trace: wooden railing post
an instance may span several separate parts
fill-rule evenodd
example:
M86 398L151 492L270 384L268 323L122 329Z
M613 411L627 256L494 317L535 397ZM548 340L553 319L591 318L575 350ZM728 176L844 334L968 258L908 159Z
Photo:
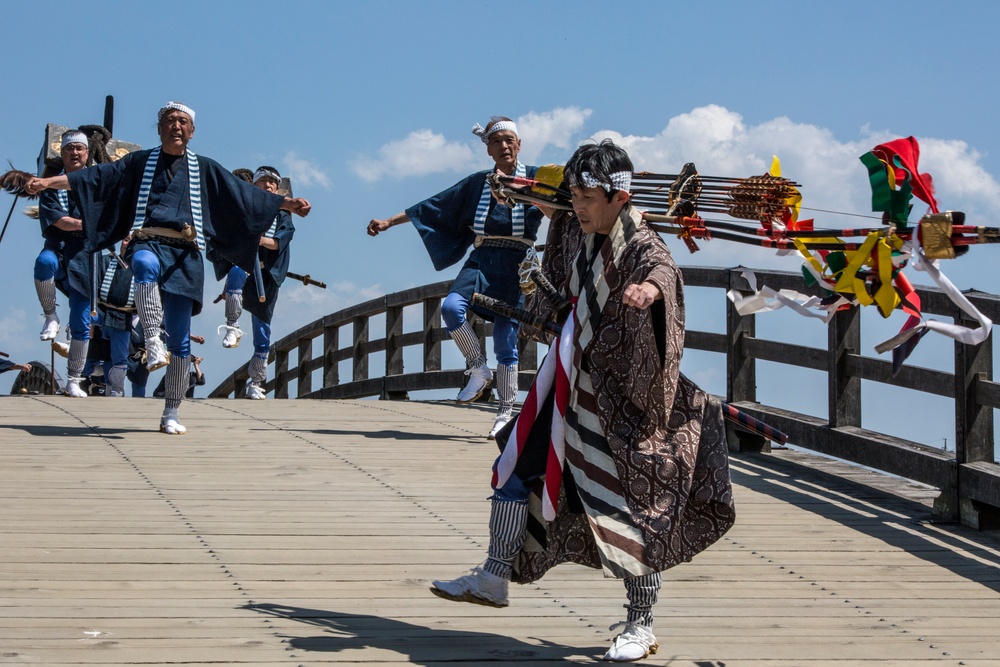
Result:
M367 345L369 341L369 319L367 316L353 317L353 350L352 381L358 381L368 379L368 356Z
M961 464L994 462L994 444L993 439L994 423L993 408L979 404L977 397L978 382L992 380L992 332L983 343L975 346L955 342L955 432L957 473L955 494L957 501L958 516L963 524L984 530L1000 528L1000 509L971 500L963 493ZM977 324L959 315L955 323L972 328ZM947 492L943 492L934 506L941 505Z
M339 384L339 366L336 360L336 354L339 348L339 326L325 326L323 336L323 387L331 387Z
M519 372L537 370L538 362L538 345L537 341L531 339L519 338L518 343L519 350L518 357Z
M287 351L277 351L275 354L274 364L275 368L275 376L274 395L275 399L286 399L289 397L288 386L288 359L289 355Z
M727 400L731 402L740 401L756 401L756 368L754 358L746 354L743 348L744 339L755 336L755 315L741 316L731 301L727 300L726 332L727 342ZM738 268L728 270L728 289L735 289L737 284L742 286L745 282Z
M434 297L423 300L423 343L422 347L423 371L436 371L441 370L442 358L441 342L436 338L436 331L441 325L441 298Z
M755 315L741 316L731 301L726 299L727 374L727 402L756 401L756 370L755 359L744 351L744 341L755 336ZM762 437L734 429L727 421L730 449L738 452L755 451L770 451L770 443ZM738 267L727 271L727 289L737 289L745 285L745 279L741 276L742 269ZM741 293L747 293L744 289Z
M299 341L297 348L298 363L297 368L297 388L296 393L298 397L304 396L312 391L312 373L306 370L308 365L312 358L312 338L307 338Z
M829 423L830 427L853 426L861 426L861 378L850 374L848 367L848 355L859 353L861 341L859 308L850 308L836 312L828 325L828 405Z
M403 306L387 306L385 314L385 371L382 392L380 396L380 400L408 400L408 393L404 391L388 391L384 386L385 378L402 375L404 371L403 347L400 343L403 333Z

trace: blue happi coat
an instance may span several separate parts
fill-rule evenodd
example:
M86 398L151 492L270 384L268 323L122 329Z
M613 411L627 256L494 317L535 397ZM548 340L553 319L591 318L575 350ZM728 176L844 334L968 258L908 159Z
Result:
M61 202L57 190L43 190L39 196L39 220L45 248L55 253L59 259L61 270L56 272L56 286L66 296L70 290L86 295L90 294L90 280L89 253L85 252L85 237L83 232L68 231L56 227L55 223L65 216L82 219L82 212L72 196L67 198L68 207Z
M419 233L436 270L442 270L455 264L463 258L476 239L473 225L487 176L493 171L486 170L472 174L446 190L409 208L405 212ZM521 300L517 269L527 250L526 244L523 248L501 248L482 246L473 249L451 287L451 291L470 299L474 291L516 306ZM513 231L512 209L491 197L485 224L485 236L511 236ZM523 237L534 242L543 216L538 207L525 205ZM526 175L533 178L538 168L528 166Z
M272 223L284 200L282 196L266 192L234 176L215 161L202 156L197 156L200 173L201 205L204 237L209 255L252 272L260 237ZM146 162L152 150L132 152L116 162L98 165L69 174L71 189L82 210L88 249L103 249L111 247L131 232ZM187 158L160 153L150 187L143 227L164 227L177 230L194 222L191 207ZM204 264L202 251L149 240L130 244L126 256L127 261L137 249L148 249L158 256L161 267L160 287L165 292L191 298L194 302L194 314L200 312L204 297Z

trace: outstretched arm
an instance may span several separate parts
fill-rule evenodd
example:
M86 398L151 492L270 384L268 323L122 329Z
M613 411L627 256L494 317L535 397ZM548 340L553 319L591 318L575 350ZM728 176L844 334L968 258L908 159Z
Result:
M309 214L311 207L310 203L306 200L302 198L288 198L286 197L280 208L291 213L304 217Z
M405 212L401 212L387 219L372 219L368 225L367 232L370 236L377 236L380 232L385 231L389 228L404 223L410 222L410 218Z
M65 174L59 175L47 178L35 177L30 179L24 188L29 195L34 195L46 189L71 190L68 178Z

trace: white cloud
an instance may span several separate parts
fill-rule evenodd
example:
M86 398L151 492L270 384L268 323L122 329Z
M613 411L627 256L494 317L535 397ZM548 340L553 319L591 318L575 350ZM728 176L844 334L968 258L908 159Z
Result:
M387 143L379 149L377 157L360 157L352 163L352 169L363 180L371 182L379 180L384 176L399 178L411 176L422 176L433 173L471 170L476 168L476 156L469 144L460 142L450 142L443 135L435 133L429 129L420 129L410 133L405 139Z
M936 197L942 202L942 208L949 208L948 200L968 197L983 200L995 213L1000 212L1000 185L994 177L983 169L981 163L981 154L963 141L955 140L926 139L921 141L921 157L920 170L929 172L932 176L936 191ZM959 203L955 208L962 208Z
M420 129L412 132L403 139L387 143L379 148L375 157L363 156L356 159L351 165L354 172L365 181L374 182L386 176L400 178L446 172L462 173L480 169L488 162L481 143L475 137L452 142L444 136L429 129ZM570 149L573 136L580 132L592 110L575 107L562 107L543 112L530 112L516 119L523 146L520 160L530 164L548 146Z
M332 185L330 177L324 170L314 163L304 158L299 157L296 153L290 151L284 156L283 161L288 175L291 179L294 187L300 186L305 187L318 186L324 189L330 189Z
M592 113L591 109L582 109L578 107L562 107L545 112L530 112L516 119L519 135L522 140L522 150L519 157L521 161L527 164L534 164L538 155L549 145L566 150L573 146L573 137L579 133Z

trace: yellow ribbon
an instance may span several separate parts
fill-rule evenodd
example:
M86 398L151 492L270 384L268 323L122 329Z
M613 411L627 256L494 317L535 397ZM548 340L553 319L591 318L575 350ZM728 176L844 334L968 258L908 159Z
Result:
M790 209L790 222L795 223L798 219L799 212L801 207L802 197L800 193L796 188L789 186L791 191L795 194L790 195L785 201L786 206ZM772 164L768 174L777 178L781 176L781 166L778 156L773 155ZM794 228L794 223L791 227Z
M902 249L903 240L895 234L886 235L881 232L871 232L856 251L843 251L847 262L845 268L837 274L833 273L828 264L817 258L809 248L809 244L839 242L838 238L794 238L793 242L800 253L815 270L818 275L836 280L832 290L842 294L853 295L862 306L876 304L882 316L888 318L894 310L901 302L901 298L893 285L893 276L892 251ZM864 278L858 277L858 273L866 266L874 266L877 262L879 276L879 285L874 295L869 294Z

